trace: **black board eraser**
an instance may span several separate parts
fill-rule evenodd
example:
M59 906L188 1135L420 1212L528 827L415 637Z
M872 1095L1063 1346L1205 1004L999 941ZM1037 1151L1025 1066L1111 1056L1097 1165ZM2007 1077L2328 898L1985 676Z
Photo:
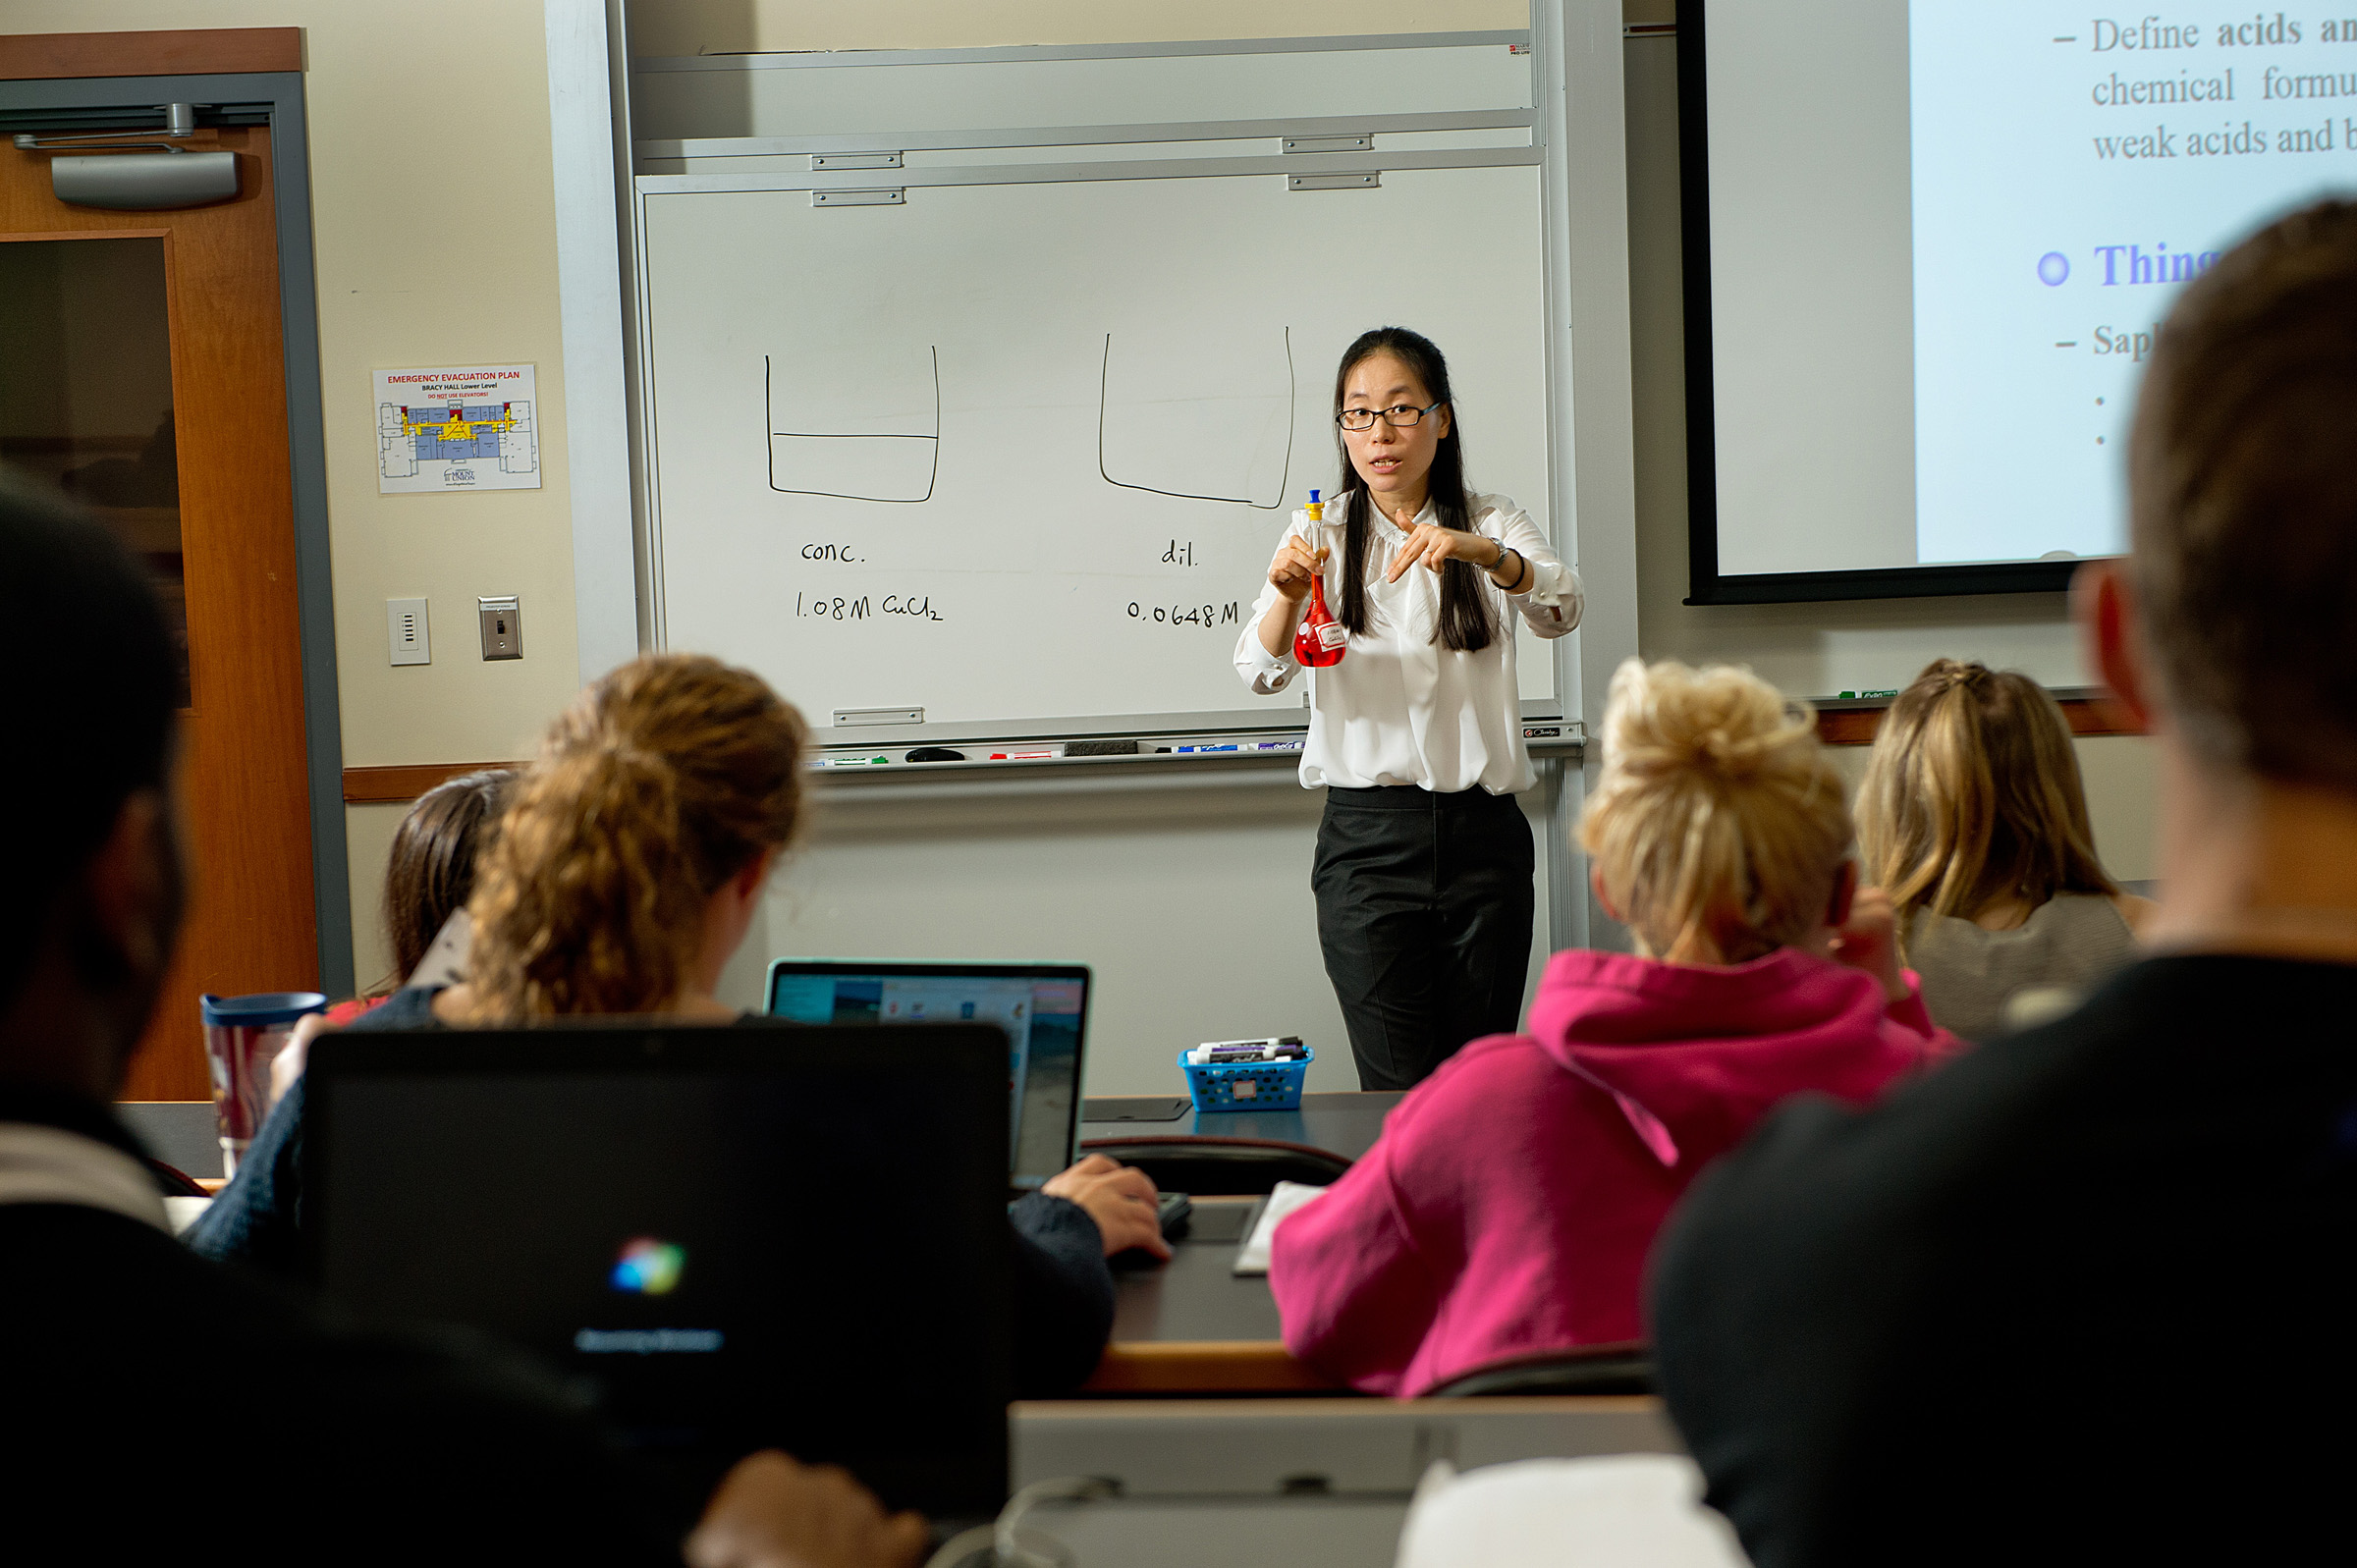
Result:
M1097 739L1072 741L1066 745L1064 754L1068 757L1105 755L1129 755L1138 753L1140 744L1134 739Z
M935 746L917 748L908 752L904 760L912 763L964 761L966 756L961 752L942 747Z

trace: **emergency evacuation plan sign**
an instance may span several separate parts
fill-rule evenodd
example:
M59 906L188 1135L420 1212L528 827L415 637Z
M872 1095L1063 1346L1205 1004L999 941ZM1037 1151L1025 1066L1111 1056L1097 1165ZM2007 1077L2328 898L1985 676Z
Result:
M381 494L536 488L541 486L532 364L375 371L374 379Z

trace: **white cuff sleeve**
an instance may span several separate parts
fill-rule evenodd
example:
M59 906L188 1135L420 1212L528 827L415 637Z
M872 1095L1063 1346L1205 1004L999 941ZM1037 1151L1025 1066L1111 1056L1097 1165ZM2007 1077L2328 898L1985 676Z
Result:
M1246 627L1237 647L1236 665L1251 690L1260 694L1273 694L1287 688L1299 666L1288 654L1284 657L1272 656L1260 642L1257 620Z

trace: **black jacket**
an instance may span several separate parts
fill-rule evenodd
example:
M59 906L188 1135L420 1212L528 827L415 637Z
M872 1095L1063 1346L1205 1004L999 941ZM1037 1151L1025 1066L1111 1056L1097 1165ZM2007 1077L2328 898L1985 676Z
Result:
M2357 1386L2357 966L2191 955L2148 960L2123 971L2067 1018L1984 1047L1858 1113L1816 1099L1791 1104L1699 1180L1660 1243L1652 1306L1662 1382L1673 1416L1756 1564L2289 1561L2343 1534Z
M11 1561L160 1562L215 1558L259 1564L678 1563L678 1554L631 1473L565 1385L488 1343L350 1332L292 1294L199 1259L160 1230L110 1211L60 1204L0 1205L0 1374L7 1413L0 1425L0 1498ZM137 1156L138 1147L102 1107L0 1088L0 1118L77 1132Z

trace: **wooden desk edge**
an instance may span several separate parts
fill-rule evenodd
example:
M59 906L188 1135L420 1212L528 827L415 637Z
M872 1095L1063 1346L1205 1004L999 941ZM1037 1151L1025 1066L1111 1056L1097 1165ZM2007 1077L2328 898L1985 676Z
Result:
M1291 1358L1278 1341L1128 1341L1110 1344L1095 1373L1081 1387L1085 1393L1255 1393L1317 1390L1331 1392L1348 1391Z

